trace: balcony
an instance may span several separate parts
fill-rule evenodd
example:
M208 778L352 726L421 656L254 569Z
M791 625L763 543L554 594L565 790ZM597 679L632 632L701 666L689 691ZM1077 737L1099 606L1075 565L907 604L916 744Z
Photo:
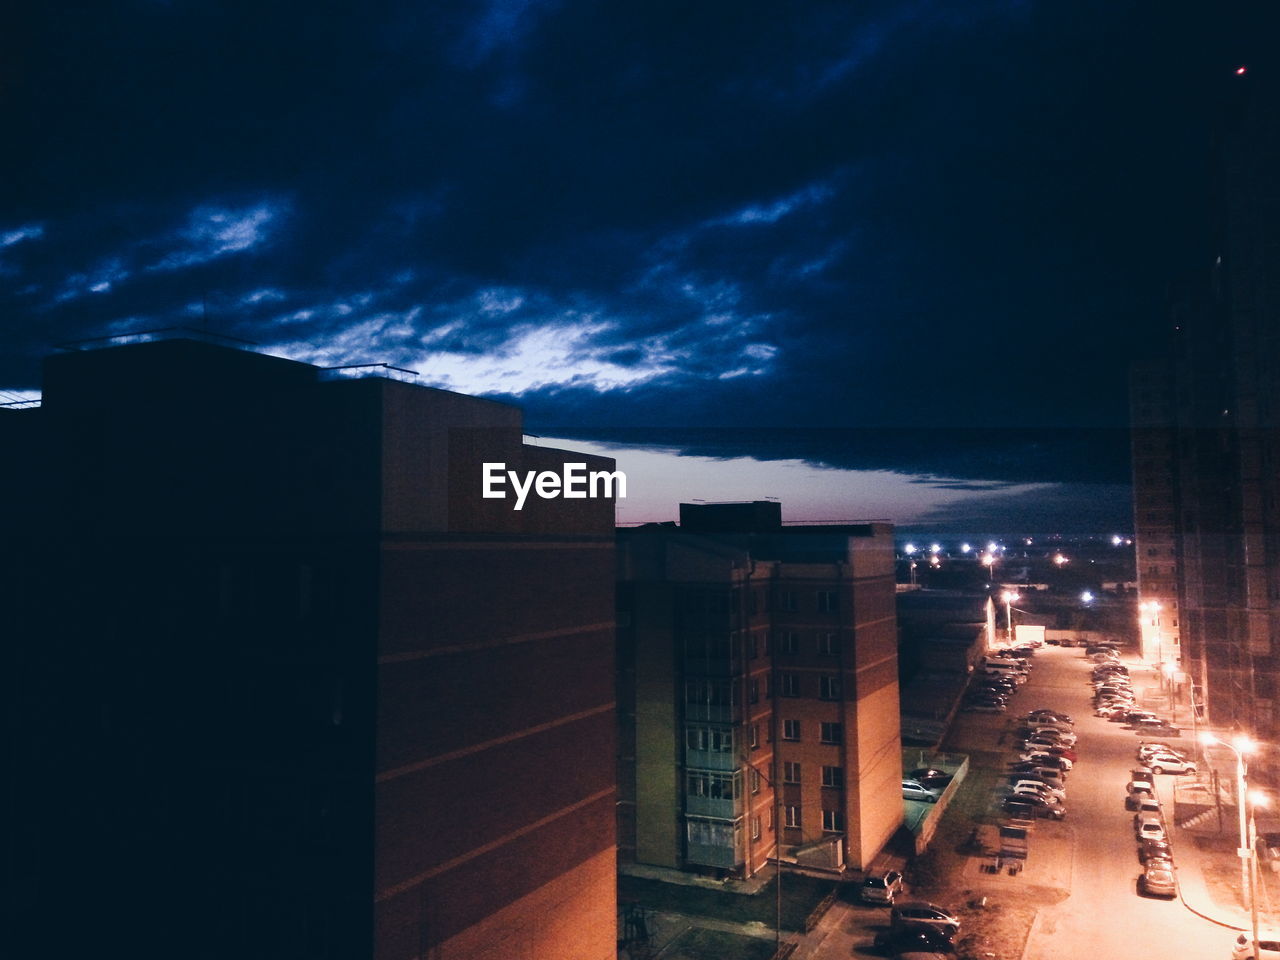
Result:
M686 795L685 800L685 811L688 815L728 820L732 820L742 816L744 809L743 799L726 799Z
M686 863L699 865L732 869L744 865L745 857L741 851L732 847L725 847L702 844L689 843L686 855Z

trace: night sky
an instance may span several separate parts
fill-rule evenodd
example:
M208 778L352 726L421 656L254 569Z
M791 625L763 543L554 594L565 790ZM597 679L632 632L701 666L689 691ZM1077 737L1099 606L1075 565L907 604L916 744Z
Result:
M714 481L681 488L683 469L797 463L827 495L806 517L880 515L881 503L852 480L888 470L915 491L893 517L980 530L979 515L1047 528L1090 502L1098 523L1126 521L1125 367L1162 339L1166 285L1204 265L1214 123L1243 63L1256 73L1276 26L1272 3L990 2L793 3L691 2L233 3L127 0L109 4L33 4L0 42L0 89L6 145L0 172L0 400L38 392L41 360L59 342L184 324L253 341L265 351L327 366L384 361L421 372L419 382L518 402L534 435L660 449L671 499L717 496ZM772 472L732 495L789 497L785 478Z

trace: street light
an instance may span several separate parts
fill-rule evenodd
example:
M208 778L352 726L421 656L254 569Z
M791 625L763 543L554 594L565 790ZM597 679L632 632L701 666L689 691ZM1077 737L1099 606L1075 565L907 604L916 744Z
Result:
M1012 603L1020 600L1020 595L1013 591L1007 590L1002 593L1002 598L1006 604L1007 620L1007 641L1011 646L1013 643L1012 610Z
M1207 731L1200 735L1201 742L1206 745L1214 743L1227 747L1235 754L1237 769L1237 802L1239 817L1239 841L1238 854L1241 858L1242 882L1247 889L1251 916L1253 956L1259 957L1259 922L1257 900L1257 876L1256 857L1251 830L1252 815L1247 808L1250 798L1247 783L1247 763L1245 757L1257 750L1257 743L1245 735L1235 736L1231 742L1223 741Z

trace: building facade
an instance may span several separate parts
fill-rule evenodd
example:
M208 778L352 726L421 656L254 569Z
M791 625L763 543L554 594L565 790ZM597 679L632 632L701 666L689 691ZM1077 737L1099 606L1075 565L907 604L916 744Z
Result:
M524 444L518 408L383 378L335 378L310 365L190 340L166 340L52 356L47 363L42 407L0 415L0 443L6 463L0 527L23 564L5 586L7 743L14 778L4 800L12 832L8 934L25 942L12 956L61 956L91 952L151 956L472 960L557 957L599 960L615 956L613 506L610 500L532 500L516 513L511 501L481 498L481 463L504 462L513 470L558 470L567 460L612 470L612 462Z
M1171 343L1166 356L1138 366L1132 381L1134 476L1140 599L1144 607L1144 636L1175 637L1182 663L1175 679L1195 701L1197 717L1218 728L1240 731L1274 744L1280 736L1280 411L1280 199L1276 172L1280 167L1280 128L1274 79L1257 86L1250 77L1224 107L1213 202L1212 248L1206 268L1180 285L1172 299Z
M651 525L619 531L619 853L621 860L727 876L751 876L776 857L831 869L865 866L880 851L903 818L892 538L889 524L785 526L777 503L762 503L682 505L680 525Z

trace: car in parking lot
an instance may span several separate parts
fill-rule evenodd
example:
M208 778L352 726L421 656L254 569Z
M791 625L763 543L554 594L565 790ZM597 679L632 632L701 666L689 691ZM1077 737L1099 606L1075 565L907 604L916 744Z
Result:
M1280 933L1260 931L1258 941L1258 949L1256 960L1280 960ZM1243 932L1238 935L1235 940L1232 953L1232 960L1255 960L1255 955L1253 941L1251 932Z
M859 891L861 900L868 903L876 903L893 904L897 896L903 892L903 878L901 873L893 870L883 870L867 874Z
M1169 753L1178 754L1178 750L1168 743L1157 741L1140 741L1137 746L1136 755L1137 759L1144 762L1149 756L1159 753Z
M1002 814L1018 819L1028 815L1035 817L1042 817L1058 820L1065 819L1066 807L1058 800L1030 795L1007 796L1002 802L1001 807Z
M1022 719L1026 721L1030 721L1047 718L1070 724L1074 722L1071 716L1062 712L1046 708L1040 708L1026 714Z
M960 928L960 920L945 908L931 902L915 900L896 903L890 912L890 926L893 931L912 928L929 928L946 934L949 938L954 936Z
M1143 873L1139 879L1139 890L1146 895L1173 898L1177 896L1177 888L1176 879L1172 865L1169 861L1151 859L1146 862Z
M1172 860L1172 848L1167 839L1148 839L1141 841L1138 851L1139 860L1144 863L1149 860Z
M1136 811L1135 816L1146 814L1152 814L1159 815L1161 812L1161 806L1158 798L1151 794L1137 794L1132 797L1132 802L1129 807Z
M1126 787L1126 797L1125 801L1126 809L1136 809L1143 798L1154 798L1155 794L1153 781L1147 780L1136 780L1130 780Z
M1196 764L1175 754L1170 753L1166 754L1154 754L1147 760L1147 764L1153 774L1180 774L1195 773L1197 769Z
M1037 748L1029 748L1018 756L1019 762L1028 762L1060 770L1065 772L1072 770L1073 762L1065 757L1059 756L1048 752L1038 746Z
M954 779L954 775L936 768L928 767L923 767L912 770L905 775L906 779L913 780L928 788L944 788Z
M1020 797L1027 795L1054 799L1060 802L1065 802L1066 796L1065 790L1060 787L1053 787L1040 781L1024 780L1014 784L1011 795Z
M932 790L913 780L902 779L902 794L904 799L934 803L938 801L939 795L936 791Z
M1135 817L1135 833L1139 840L1154 839L1166 839L1167 837L1162 820L1158 815L1144 814Z

